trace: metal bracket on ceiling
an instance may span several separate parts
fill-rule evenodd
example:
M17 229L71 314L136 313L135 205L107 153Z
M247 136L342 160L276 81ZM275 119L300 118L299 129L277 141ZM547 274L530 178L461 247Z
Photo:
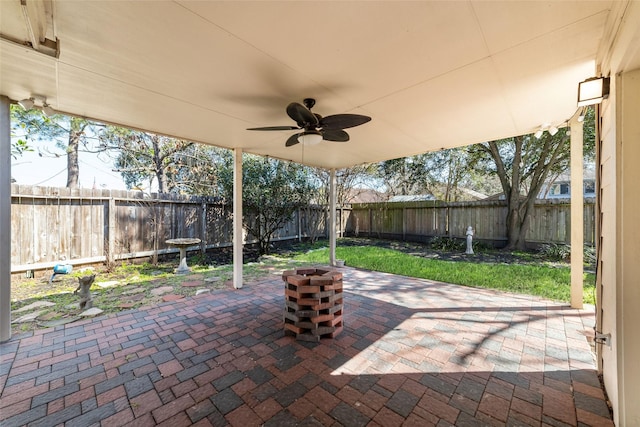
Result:
M599 344L602 344L607 346L611 346L611 336L610 332L609 334L596 333L595 336L594 341Z
M50 0L44 0L40 1L36 0L20 0L21 7L29 40L25 41L25 44L30 44L32 48L36 51L58 59L60 53L59 44L59 40L53 34L53 13ZM48 33L51 33L54 40L47 38Z

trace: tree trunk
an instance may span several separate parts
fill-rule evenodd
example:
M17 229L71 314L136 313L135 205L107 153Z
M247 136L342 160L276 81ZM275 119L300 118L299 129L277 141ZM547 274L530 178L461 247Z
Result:
M153 163L156 177L158 181L158 193L162 194L167 192L167 178L163 162L164 160L163 156L161 156L161 148L159 139L157 135L153 135L151 138L153 149Z
M77 131L72 129L72 130L69 134L69 139L67 149L67 171L68 171L66 188L78 188L79 174L79 165L78 156L80 140L80 135Z
M528 200L524 199L520 199L520 200L510 203L508 216L507 217L508 224L507 235L508 241L505 249L510 250L526 250L526 234L528 230Z
M524 249L524 241L520 239L522 225L523 221L527 217L522 215L520 189L522 176L521 176L522 146L523 142L522 137L515 137L513 140L514 145L512 165L511 166L511 176L509 177L497 145L495 141L489 142L487 148L496 165L498 176L500 180L507 203L507 245L505 249L509 250L520 249Z

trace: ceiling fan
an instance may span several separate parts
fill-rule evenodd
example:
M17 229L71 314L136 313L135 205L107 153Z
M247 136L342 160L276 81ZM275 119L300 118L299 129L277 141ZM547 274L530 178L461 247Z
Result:
M286 109L288 116L296 122L298 126L274 126L251 128L246 130L269 131L298 130L302 130L302 132L294 134L288 138L285 145L289 147L302 142L308 144L312 144L317 143L323 140L329 141L344 142L349 141L349 134L342 129L358 126L370 121L371 117L355 114L337 114L324 117L318 114L311 112L311 108L315 105L315 99L311 98L307 98L303 100L304 106L295 102L289 104Z

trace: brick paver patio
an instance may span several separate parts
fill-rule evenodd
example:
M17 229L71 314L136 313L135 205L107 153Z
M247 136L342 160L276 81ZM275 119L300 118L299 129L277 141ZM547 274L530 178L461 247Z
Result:
M280 277L246 285L240 290L224 290L209 294L35 332L0 345L0 426L69 426L189 426L412 426L503 426L613 426L585 334L593 328L594 312L574 310L567 306L535 298L344 268L344 330L338 337L317 343L299 342L283 333L283 283Z

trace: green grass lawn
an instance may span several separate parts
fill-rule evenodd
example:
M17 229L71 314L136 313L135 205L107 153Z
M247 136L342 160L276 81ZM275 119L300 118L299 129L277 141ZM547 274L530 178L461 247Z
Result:
M336 247L336 257L345 260L348 266L468 286L493 289L539 296L559 301L570 302L570 267L541 264L537 265L527 264L497 264L468 261L447 261L430 259L408 254L395 250L370 246ZM328 256L328 248L320 248L296 255L295 260L320 263L326 263ZM595 278L593 274L585 274L583 299L585 303L595 304Z

